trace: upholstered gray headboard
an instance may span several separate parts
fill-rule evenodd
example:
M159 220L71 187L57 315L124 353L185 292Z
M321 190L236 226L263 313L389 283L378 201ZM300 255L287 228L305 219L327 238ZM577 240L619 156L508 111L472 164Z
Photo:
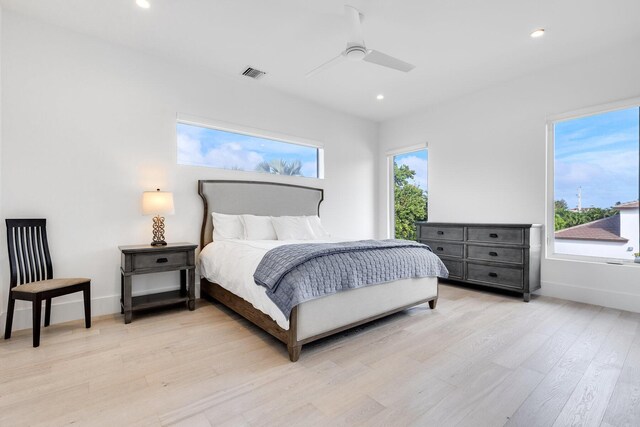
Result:
M211 212L215 212L227 214L247 214L271 216L279 216L290 215L294 216L305 215L319 215L320 204L323 200L323 189L279 183L252 181L217 180L198 180L198 192L204 203L204 211L200 242L201 248L212 241L213 227L212 223Z

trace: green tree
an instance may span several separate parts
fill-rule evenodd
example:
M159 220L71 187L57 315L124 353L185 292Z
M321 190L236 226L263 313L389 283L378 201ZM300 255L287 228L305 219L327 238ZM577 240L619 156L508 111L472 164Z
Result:
M581 212L569 210L566 201L562 200L558 200L553 204L555 205L554 226L555 231L557 231L616 215L620 212L612 208L597 208L593 207L584 209Z
M562 210L560 211L564 211L568 210L568 206L567 202L563 199L561 199L555 201L555 210L557 211Z
M394 198L395 220L395 237L400 239L415 240L416 236L415 221L427 220L428 193L410 182L415 176L416 172L412 170L406 165L399 166L394 161Z
M256 166L255 170L260 172L264 172L273 174L293 176L301 176L301 172L302 164L300 160L288 161L281 159L274 159L269 162L265 161L261 162Z

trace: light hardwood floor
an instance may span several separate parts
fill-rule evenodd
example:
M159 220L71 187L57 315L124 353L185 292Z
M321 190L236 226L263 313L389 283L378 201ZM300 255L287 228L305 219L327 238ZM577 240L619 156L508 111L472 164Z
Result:
M55 325L43 330L41 348L32 349L30 330L16 332L10 340L0 342L0 425L93 425L270 426L274 425L477 426L625 426L640 426L640 315L538 296L527 305L519 298L442 285L437 310L422 306L304 347L299 363L289 363L285 346L219 305L200 300L196 312L175 309L138 316L130 325L124 325L119 315L96 318L90 331L84 329L81 321Z

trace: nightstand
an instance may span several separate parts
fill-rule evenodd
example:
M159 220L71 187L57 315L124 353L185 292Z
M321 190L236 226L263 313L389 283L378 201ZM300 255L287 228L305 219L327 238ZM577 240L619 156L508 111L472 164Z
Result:
M196 244L186 243L174 243L163 246L139 245L119 246L121 253L121 311L124 315L126 324L131 323L133 311L140 310L186 302L190 311L195 309L195 254ZM180 271L180 289L171 291L132 297L132 279L134 275L174 271Z

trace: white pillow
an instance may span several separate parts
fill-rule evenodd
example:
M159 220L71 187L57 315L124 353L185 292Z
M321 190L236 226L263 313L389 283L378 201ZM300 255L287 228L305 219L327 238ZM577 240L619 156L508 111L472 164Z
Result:
M244 238L247 240L276 240L277 236L274 227L273 228L271 217L266 216L242 215L241 217L244 228Z
M244 228L241 219L241 215L231 215L212 212L213 232L213 241L232 239L244 239Z
M315 235L311 227L307 218L303 216L284 216L282 217L272 217L272 223L276 233L278 240L311 240L315 239Z
M329 233L325 230L321 223L319 216L307 216L308 221L313 232L317 240L318 239L326 239L330 237Z

